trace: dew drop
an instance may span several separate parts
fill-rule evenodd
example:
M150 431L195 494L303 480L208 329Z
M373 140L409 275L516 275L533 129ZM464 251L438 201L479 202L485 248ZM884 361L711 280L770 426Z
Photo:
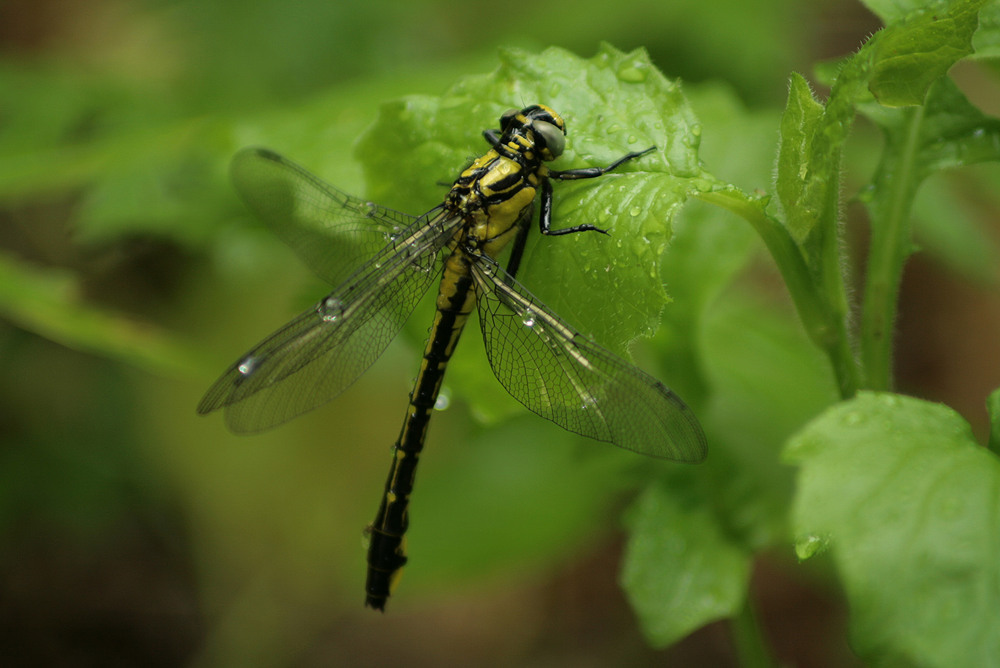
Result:
M823 537L811 534L796 541L795 548L796 556L801 560L806 560L825 550L829 546L829 541Z
M343 305L340 300L333 296L329 296L321 301L317 309L320 314L322 319L326 322L332 322L337 320L343 313Z
M434 409L439 411L443 411L449 408L451 400L451 391L446 387L442 387L436 399Z
M646 63L636 59L622 63L616 73L617 77L622 81L628 83L642 83L648 78L648 67Z
M705 178L692 178L689 182L690 188L696 192L710 192L714 190L717 185L710 180Z
M845 425L852 426L856 426L864 421L864 416L860 413L856 411L850 411L843 416L843 421Z
M897 408L902 405L902 401L898 395L890 393L884 393L879 395L879 401L885 406L891 408Z
M257 367L258 361L254 356L247 356L238 364L237 369L240 374L245 377L249 377L254 372Z

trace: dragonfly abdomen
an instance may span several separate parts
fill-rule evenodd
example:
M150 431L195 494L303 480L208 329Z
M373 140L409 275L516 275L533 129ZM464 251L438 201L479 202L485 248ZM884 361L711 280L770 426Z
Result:
M436 316L409 403L400 435L394 447L394 455L381 504L375 520L369 528L368 571L366 586L366 605L382 611L407 559L405 552L405 534L408 524L408 504L415 480L416 466L423 447L431 414L437 401L446 367L475 303L470 258L459 248L446 260L443 278L438 292Z

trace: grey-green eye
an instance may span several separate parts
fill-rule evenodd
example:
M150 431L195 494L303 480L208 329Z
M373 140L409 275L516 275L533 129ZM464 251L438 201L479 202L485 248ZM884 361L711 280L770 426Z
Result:
M501 115L500 120L500 125L501 131L505 129L512 119L518 114L519 110L512 108L506 111Z
M561 155L565 147L565 137L561 129L550 123L543 121L536 121L531 127L540 138L553 157L557 157Z

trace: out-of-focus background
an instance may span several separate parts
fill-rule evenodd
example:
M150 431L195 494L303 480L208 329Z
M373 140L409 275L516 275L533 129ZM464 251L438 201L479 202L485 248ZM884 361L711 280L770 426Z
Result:
M756 163L704 136L709 170L746 188L766 188L789 73L853 51L880 23L859 4L848 0L598 1L507 3L444 0L340 2L330 1L8 0L0 5L0 516L0 666L560 665L731 665L734 653L726 624L711 624L670 650L646 646L616 581L621 545L615 493L619 487L573 453L578 441L528 414L488 429L456 398L435 420L414 503L413 561L385 616L363 609L362 529L376 509L406 397L427 315L357 385L331 405L266 435L241 439L228 434L220 416L197 418L193 407L214 377L249 346L323 293L322 286L242 209L226 179L226 161L239 146L264 143L290 155L350 192L365 191L352 146L382 103L410 93L438 94L461 76L494 70L499 46L562 47L589 58L605 40L626 51L643 45L666 76L681 79L697 100L733 99L758 132L728 140L758 147ZM985 434L984 398L997 379L998 277L977 259L965 276L920 255L908 269L902 299L898 369L902 388L953 405ZM790 550L758 565L752 586L766 635L779 657L799 665L845 665L843 607L817 580L789 575ZM744 278L765 299L784 304L784 290L760 258ZM506 498L544 499L506 511L481 505ZM593 505L563 489L595 486ZM862 147L851 159L863 167L870 156ZM968 207L981 206L971 179ZM964 87L973 95L976 73L967 72ZM979 210L969 215L991 221L996 211ZM475 350L468 364L487 364ZM862 208L845 203L849 219ZM547 513L542 532L532 522Z

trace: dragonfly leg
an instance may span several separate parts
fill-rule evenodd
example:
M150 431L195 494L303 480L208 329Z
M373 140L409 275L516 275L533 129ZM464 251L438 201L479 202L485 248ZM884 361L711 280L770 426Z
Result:
M531 218L533 211L533 207L529 207L522 215L522 217L518 222L518 232L512 244L512 249L508 260L507 269L507 273L512 277L516 277L526 243L527 236L530 229Z
M603 175L613 170L628 161L645 155L655 150L656 146L652 146L642 151L631 152L623 156L609 165L604 167L595 167L574 169L561 171L553 170L549 170L548 177L558 180L573 180L595 178Z
M483 136L490 145L490 146L495 148L500 142L499 130L486 129L482 133Z
M585 231L594 231L608 234L607 230L602 229L590 224L584 224L556 230L551 229L552 205L552 186L548 179L565 180L576 180L594 178L601 176L613 170L625 162L640 157L656 149L654 145L642 151L629 153L607 166L575 169L561 171L549 170L547 177L541 184L541 202L540 229L542 234L553 236Z
M591 224L581 224L567 228L557 229L551 229L552 207L553 194L550 181L544 180L541 185L541 199L539 225L542 234L550 236L556 236L585 231L596 231L607 235L608 231Z

